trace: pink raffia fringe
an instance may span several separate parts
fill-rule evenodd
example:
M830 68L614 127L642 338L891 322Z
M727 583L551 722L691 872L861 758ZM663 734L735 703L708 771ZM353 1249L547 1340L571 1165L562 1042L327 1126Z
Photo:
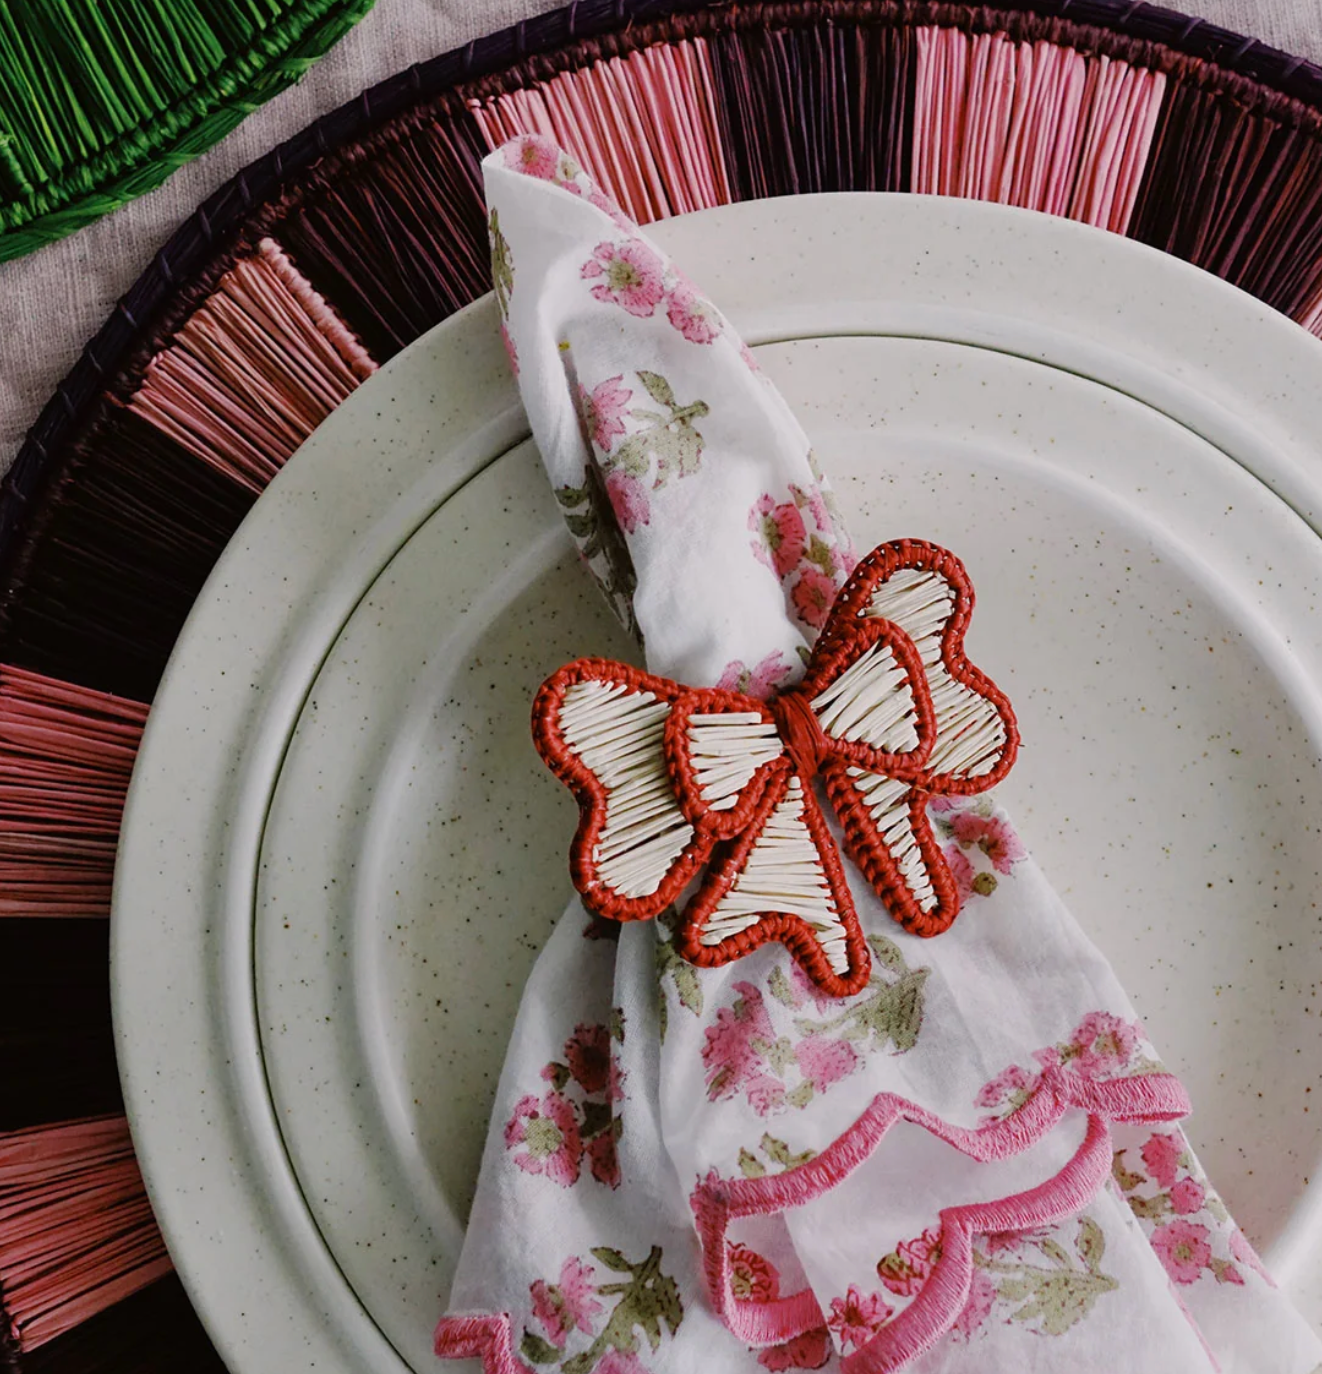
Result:
M254 492L260 492L304 440L377 366L359 342L273 240L264 239L254 254L237 262L162 351L149 362L142 385L129 402L129 407L205 462Z
M562 72L539 86L511 91L470 107L491 151L519 135L540 134L574 155L593 180L639 224L729 203L732 198L718 122L714 80L706 41L701 38L647 48L575 71Z
M1148 157L1165 88L1166 75L1102 55L1090 57L1047 41L1017 42L1002 33L971 35L955 28L918 28L913 145L913 191L923 193L971 197L1062 215L1121 234L1127 232Z
M1165 1072L1104 1081L1088 1080L1056 1066L1046 1069L1032 1097L1013 1115L972 1128L953 1125L907 1099L888 1093L879 1093L855 1123L811 1161L772 1176L724 1179L713 1173L698 1184L691 1199L703 1252L704 1277L716 1312L735 1337L752 1346L778 1345L824 1325L826 1320L811 1289L765 1303L737 1298L732 1288L727 1231L731 1222L744 1217L778 1214L806 1204L841 1184L875 1152L894 1123L908 1120L976 1161L991 1162L1019 1155L1037 1143L1073 1108L1088 1114L1084 1142L1060 1172L1034 1188L995 1200L945 1208L939 1218L941 1257L912 1303L862 1348L842 1359L842 1374L889 1374L933 1347L954 1324L967 1301L973 1274L973 1243L975 1236L1029 1231L1076 1214L1094 1198L1109 1176L1113 1157L1109 1122L1170 1122L1188 1115L1190 1102L1179 1080ZM448 1358L481 1356L485 1374L522 1374L523 1366L514 1356L509 1315L493 1313L442 1318L435 1335L436 1354Z

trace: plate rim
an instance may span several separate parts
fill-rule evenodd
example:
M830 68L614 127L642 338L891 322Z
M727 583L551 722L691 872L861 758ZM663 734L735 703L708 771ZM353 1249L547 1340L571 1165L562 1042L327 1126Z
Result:
M244 1297L216 1277L233 1277L232 1238L219 1246L189 1209L198 1191L198 1149L205 1149L204 1185L229 1195L231 1204L254 1203L239 1181L245 1173L260 1181L271 1215L256 1227L243 1262L264 1268L260 1291L282 1290L274 1309L280 1327L300 1326L306 1349L315 1341L319 1361L348 1354L376 1369L408 1370L358 1301L308 1212L283 1144L263 1068L250 961L252 938L208 955L210 906L195 903L192 946L205 966L192 969L197 1001L176 996L175 1019L201 1032L197 1043L212 1046L209 1084L222 1089L220 1107L192 1105L190 1148L166 1140L167 1114L178 1127L182 1104L176 1095L162 1105L155 1079L170 1070L181 1089L192 1075L160 1058L153 1019L144 1012L149 998L162 996L158 957L167 952L186 963L190 941L180 928L178 907L158 892L154 903L143 898L169 879L160 864L158 832L191 817L202 831L221 800L243 803L230 820L248 818L254 861L259 857L265 807L251 803L250 788L228 779L216 790L181 797L172 765L177 738L189 739L189 683L213 649L209 621L235 605L235 587L255 572L244 560L262 555L265 534L278 532L288 512L335 469L335 448L342 430L383 391L382 377L398 377L430 350L466 335L490 338L476 360L489 366L496 333L490 297L485 297L423 336L358 391L317 430L259 501L209 578L176 645L149 721L126 808L115 880L112 923L112 992L125 1102L149 1193L184 1282L221 1352L235 1368L292 1367L261 1364L264 1339L238 1331L240 1319L257 1325L257 1314L243 1311ZM918 224L928 237L933 229L1001 239L1003 252L1030 245L1049 257L1077 253L1118 263L1139 303L1151 278L1223 321L1251 326L1259 348L1312 369L1322 362L1322 345L1299 327L1226 283L1153 249L1072 222L980 202L865 192L745 203L653 225L649 232L695 275L710 285L723 308L752 345L777 341L785 335L783 296L779 331L755 299L758 282L740 278L731 245L746 240L749 219L756 223L761 245L798 246L786 259L798 267L817 227L852 217L855 226L892 235ZM395 549L467 479L500 454L477 460L472 442L422 465L416 486L400 488L382 517L358 538L354 559L340 565L339 585L318 590L310 622L302 624L299 654L249 665L267 671L268 681L255 684L261 703L232 701L228 723L208 717L208 726L228 728L231 738L212 747L213 758L258 736L281 741L264 791L269 804L281 756L323 658ZM1273 462L1266 483L1317 532L1322 533L1322 465L1303 435L1322 418L1322 396L1308 411L1306 389L1287 403L1273 394L1272 445L1251 436L1252 444L1288 460ZM955 332L957 308L946 303L891 299L877 290L871 305L876 333L877 300L889 301L882 313L893 331L909 337ZM487 447L496 441L512 448L523 420L512 380L507 375L481 428ZM206 974L218 966L233 987L249 980L257 1055L233 1007L218 1006ZM265 1091L268 1119L260 1143L237 1107ZM1196 390L1207 377L1187 364L1173 367L1171 380ZM244 874L235 872L232 852L218 875L230 893L243 892ZM1030 328L1025 357L1048 361L1035 351L1060 339ZM810 299L791 332L812 331L815 306ZM859 299L859 281L837 283L847 299ZM431 491L433 501L417 516L418 488ZM1217 402L1232 432L1243 428L1231 410ZM275 634L267 648L290 648L287 634ZM973 339L946 338L988 347L973 322ZM1296 432L1283 428L1281 410L1296 417ZM320 627L329 627L318 654L313 642ZM174 949L161 947L161 931L171 931ZM307 601L289 607L307 622ZM215 835L203 833L201 849L215 844ZM1084 347L1078 370L1091 363ZM259 628L251 622L242 627L251 637ZM1142 366L1130 385L1143 385ZM164 995L177 994L171 979ZM250 1271L246 1289L256 1294ZM343 1311L345 1296L356 1311Z

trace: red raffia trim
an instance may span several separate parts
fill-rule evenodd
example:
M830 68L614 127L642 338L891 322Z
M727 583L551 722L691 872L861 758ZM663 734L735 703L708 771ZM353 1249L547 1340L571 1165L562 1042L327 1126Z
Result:
M514 1357L511 1322L509 1313L484 1313L464 1316L445 1316L440 1321L434 1334L434 1354L443 1359L480 1357L484 1374L526 1374L526 1367Z
M856 1122L811 1161L774 1176L725 1180L711 1174L697 1186L691 1199L703 1252L704 1276L717 1314L736 1337L752 1345L778 1344L824 1324L824 1316L810 1289L776 1301L756 1303L734 1297L725 1235L732 1219L775 1214L809 1203L839 1185L872 1155L896 1120L909 1120L980 1163L1010 1158L1038 1143L1072 1107L1088 1112L1088 1128L1080 1149L1056 1175L1034 1188L1004 1198L943 1209L940 1214L942 1256L914 1301L860 1350L842 1360L842 1374L886 1374L928 1350L950 1329L966 1302L973 1273L972 1240L975 1235L1029 1230L1075 1214L1092 1199L1110 1174L1112 1154L1109 1121L1165 1122L1179 1119L1191 1110L1187 1094L1173 1074L1152 1074L1100 1082L1084 1079L1058 1067L1047 1068L1034 1095L1012 1116L973 1128L952 1125L911 1101L889 1093L878 1094Z

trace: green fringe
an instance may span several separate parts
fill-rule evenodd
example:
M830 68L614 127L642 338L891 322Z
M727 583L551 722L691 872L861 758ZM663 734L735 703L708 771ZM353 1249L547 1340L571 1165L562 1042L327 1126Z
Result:
M253 110L294 81L367 12L373 0L0 0L0 262L15 258L66 235L160 184L178 167L212 146Z

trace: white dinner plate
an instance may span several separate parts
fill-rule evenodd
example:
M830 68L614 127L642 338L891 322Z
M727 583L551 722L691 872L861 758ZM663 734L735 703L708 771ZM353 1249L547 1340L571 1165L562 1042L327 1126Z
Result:
M115 893L113 982L125 1095L145 1175L172 1254L223 1355L240 1371L423 1371L460 1241L495 1081L527 969L565 901L573 802L537 762L528 734L529 701L540 680L570 656L632 653L574 558L532 445L486 299L416 342L333 413L258 502L198 600L154 704L126 815ZM1322 347L1290 322L1212 277L1121 238L1025 212L952 199L854 195L756 202L655 225L651 231L730 316L798 413L840 491L860 547L903 535L932 538L960 552L981 592L970 651L1015 700L1026 745L1003 794L1044 868L1117 970L1197 1106L1190 1133L1237 1216L1315 1323L1322 1313L1322 943Z

